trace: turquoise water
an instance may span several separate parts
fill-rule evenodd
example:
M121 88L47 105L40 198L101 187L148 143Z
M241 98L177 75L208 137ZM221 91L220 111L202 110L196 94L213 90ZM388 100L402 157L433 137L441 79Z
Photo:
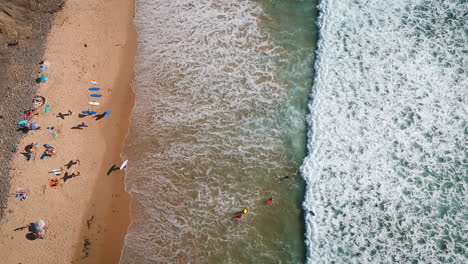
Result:
M315 19L314 1L238 1L220 0L198 1L142 1L137 1L136 23L139 36L135 86L136 104L131 117L130 132L123 155L129 159L126 182L127 189L132 195L132 220L121 259L123 263L300 263L305 261L304 223L301 205L304 198L304 185L298 171L305 155L306 137L306 109L312 83ZM251 211L240 220L233 218L244 207ZM275 200L271 206L265 203L270 196Z

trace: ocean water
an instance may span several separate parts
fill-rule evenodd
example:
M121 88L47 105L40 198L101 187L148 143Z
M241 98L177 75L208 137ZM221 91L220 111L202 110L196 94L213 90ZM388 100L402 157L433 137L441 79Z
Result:
M266 0L262 1L242 0L137 0L135 22L139 36L135 83L136 103L131 116L130 128L123 155L129 162L126 178L126 187L132 196L132 222L127 235L121 259L121 263L304 263L306 253L304 219L302 208L305 188L299 169L306 154L306 111L312 83L316 28L316 2L311 0ZM240 220L233 217L245 207L251 211ZM270 196L275 200L271 206L265 203Z
M468 3L463 0L395 0L391 1L323 0L319 4L320 15L319 20L320 36L310 111L307 119L309 130L308 153L301 170L307 184L305 210L315 213L306 213L308 263L467 263L467 227L468 139L467 115L468 75L467 38Z

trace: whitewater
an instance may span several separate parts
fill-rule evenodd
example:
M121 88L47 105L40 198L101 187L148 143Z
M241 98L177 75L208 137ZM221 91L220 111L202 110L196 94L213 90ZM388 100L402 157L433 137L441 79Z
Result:
M126 190L131 193L131 221L121 258L122 263L303 263L305 259L304 219L301 205L304 198L304 183L298 171L306 154L306 111L313 73L315 2L311 0L268 0L262 1L240 0L137 0L135 22L138 34L138 54L136 59L134 89L137 101L131 115L129 134L124 147L123 158L129 160L126 177ZM245 207L249 212L240 219L235 218ZM273 198L273 204L266 203L269 198Z
M315 67L316 71L307 121L308 125L308 155L300 169L307 184L306 196L303 205L306 214L306 241L308 249L307 263L466 263L467 227L468 213L466 199L468 160L467 153L467 93L467 2L459 0L428 0L362 1L322 0L319 6L320 16L318 21L320 33Z

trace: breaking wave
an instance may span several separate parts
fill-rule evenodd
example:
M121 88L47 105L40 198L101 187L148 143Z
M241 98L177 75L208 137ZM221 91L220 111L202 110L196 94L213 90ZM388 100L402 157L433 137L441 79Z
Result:
M468 212L466 198L468 162L467 151L467 93L467 37L466 24L468 7L466 1L448 0L349 1L323 0L320 5L318 57L315 64L317 72L310 106L308 155L302 167L302 174L308 185L304 210L314 212L306 214L308 255L308 263L466 263L467 227Z

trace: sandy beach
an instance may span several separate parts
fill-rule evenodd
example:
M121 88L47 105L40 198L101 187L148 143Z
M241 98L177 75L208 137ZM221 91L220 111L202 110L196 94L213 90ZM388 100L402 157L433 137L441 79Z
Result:
M4 165L0 167L0 219L3 218L10 189L10 162L13 156L12 147L18 144L23 135L17 128L16 123L24 118L24 112L32 107L32 101L23 98L32 98L36 93L37 85L33 77L37 71L38 60L44 57L48 33L52 25L55 16L64 6L63 0L44 0L39 2L24 0L12 0L8 1L0 1L0 119L0 164Z
M121 164L120 152L128 130L128 120L133 104L131 85L133 78L133 64L136 48L136 33L133 25L134 1L116 0L68 0L65 6L56 16L48 38L44 58L39 58L38 63L45 58L50 64L49 69L42 72L48 77L48 81L39 85L37 93L47 99L32 120L41 126L40 130L29 132L21 139L11 165L11 188L6 211L0 227L0 253L3 263L118 263L130 217L130 198L124 189L124 171L116 170L108 174L110 167ZM45 239L32 239L26 226L40 219L44 220L49 228ZM34 142L40 145L36 159L27 162L24 152L25 147ZM50 171L62 168L59 188L50 188L47 181L55 176ZM101 114L112 109L110 116L99 119L94 116L84 116L80 114L84 110L93 110ZM44 144L52 145L57 153L56 157L40 159L45 149ZM22 202L14 196L17 189L26 190L28 198ZM102 89L96 93L102 94L102 98L93 98L88 88L97 86ZM66 164L78 158L80 162L67 169ZM54 127L58 138L49 133L47 127ZM90 100L100 102L98 106L89 105ZM40 75L39 63L36 76L30 78L36 80ZM77 177L63 177L80 171ZM45 105L50 105L50 113L45 113ZM77 128L83 121L88 127ZM98 86L89 82L96 81Z

